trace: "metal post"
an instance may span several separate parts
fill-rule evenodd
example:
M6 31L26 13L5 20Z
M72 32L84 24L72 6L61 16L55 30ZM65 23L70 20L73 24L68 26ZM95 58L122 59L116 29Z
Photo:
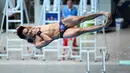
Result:
M25 6L25 2L23 3L24 7L25 13L28 25L30 23L28 14L26 4Z
M102 73L105 73L106 72L105 63L105 50L102 50Z
M6 44L7 56L7 61L9 59L8 54L9 54L8 51L8 23L9 25L8 21L9 17L8 16L8 1L10 0L6 0Z
M86 59L87 63L86 62L87 66L87 72L85 73L90 73L90 69L89 66L90 68L89 57L89 50L87 48L87 61Z

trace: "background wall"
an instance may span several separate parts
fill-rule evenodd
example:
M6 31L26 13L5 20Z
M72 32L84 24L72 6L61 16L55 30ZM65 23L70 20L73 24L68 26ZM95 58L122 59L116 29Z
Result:
M102 11L106 11L111 12L111 0L99 0L100 2L100 10Z
M100 1L99 5L100 7L100 11L106 11L111 12L111 0L98 0ZM40 4L40 0L35 0L35 24L38 24L39 23L39 19L38 19L40 16L40 14L42 7ZM78 6L79 5L75 6L78 7ZM63 7L63 6L62 5L62 7ZM88 7L89 7L89 6L88 5Z
M40 13L42 8L42 6L40 4L40 0L34 0L35 10L35 17L34 15L35 19L34 17L35 21L35 24L38 24L39 22ZM111 0L99 0L100 2L99 6L100 4L100 11L107 11L111 12ZM2 13L5 3L6 0L0 0L0 21L1 23ZM78 8L78 4L76 7ZM64 7L63 5L62 7ZM88 5L88 7L89 7L89 6Z

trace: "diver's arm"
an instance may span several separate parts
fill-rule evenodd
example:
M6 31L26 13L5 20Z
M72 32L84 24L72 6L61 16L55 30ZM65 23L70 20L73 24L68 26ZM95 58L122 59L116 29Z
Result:
M42 37L42 41L39 39L38 41L39 36L35 37L38 39L36 41L35 39L35 44L36 48L40 48L39 49L47 45L47 43L48 45L50 41L51 43L52 39L51 38L43 33L42 32L40 36Z
M43 39L44 41L48 42L52 41L52 38L51 38L47 35L43 33L40 34L40 35Z
M41 37L37 36L36 37L34 43L35 47L40 49L41 48L42 48L45 43L45 42Z
M40 49L47 43L45 41L41 41L39 42L35 42L35 44L36 48Z

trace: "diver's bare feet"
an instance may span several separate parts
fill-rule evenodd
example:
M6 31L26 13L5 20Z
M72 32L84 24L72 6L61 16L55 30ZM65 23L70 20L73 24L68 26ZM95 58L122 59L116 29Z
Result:
M111 13L110 12L106 12L102 11L98 13L100 13L103 14L109 18L110 20L111 18Z
M106 27L112 23L112 17L110 12L105 12L101 11L100 13L105 15L105 17L106 15L108 19L104 22L106 23L101 26Z

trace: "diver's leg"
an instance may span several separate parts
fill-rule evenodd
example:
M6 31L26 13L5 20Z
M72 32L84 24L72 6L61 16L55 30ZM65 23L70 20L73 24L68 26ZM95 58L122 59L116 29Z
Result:
M109 19L111 16L112 15L108 12L98 12L100 13L96 13L85 16L73 16L63 19L62 22L63 22L65 26L69 27L73 27L85 21L94 19L95 18L99 16L104 15L108 17Z
M100 26L93 26L86 28L70 28L65 31L63 35L63 38L71 38L76 37L82 34L89 32L91 32L99 30L105 26L102 25Z

